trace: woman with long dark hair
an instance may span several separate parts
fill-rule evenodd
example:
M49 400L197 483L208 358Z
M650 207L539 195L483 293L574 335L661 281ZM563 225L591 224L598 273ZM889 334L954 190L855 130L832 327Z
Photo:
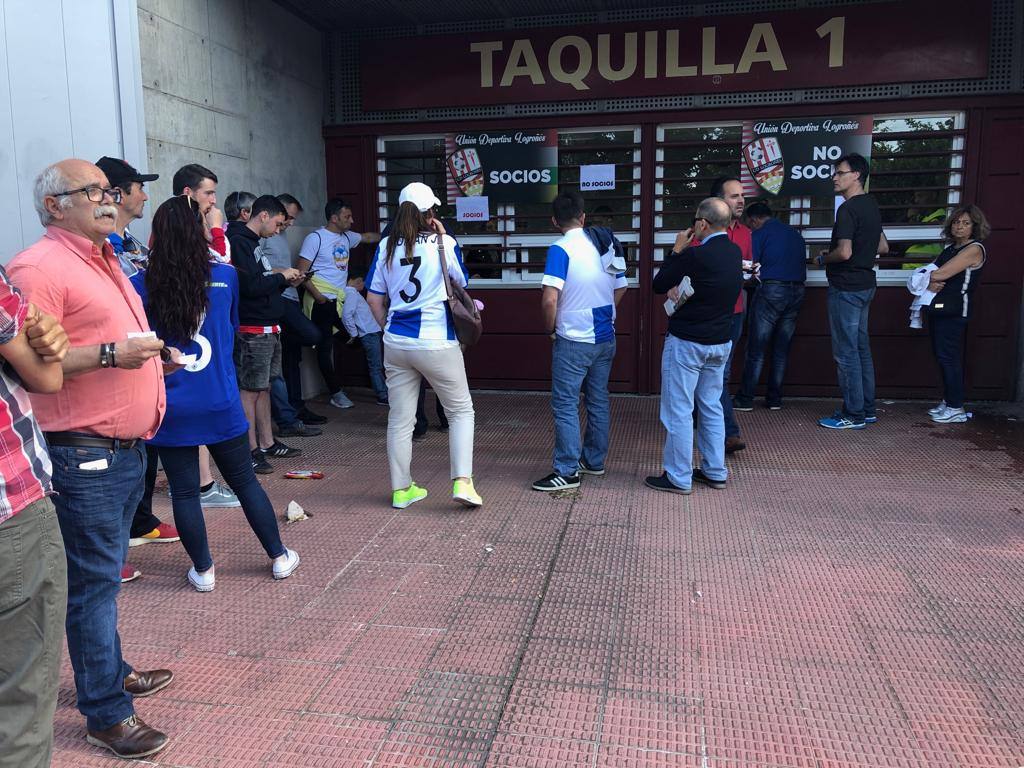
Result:
M368 289L367 301L378 323L384 328L384 359L390 406L387 436L387 446L393 492L392 507L403 509L426 497L427 491L414 483L411 476L412 441L421 378L425 378L435 391L449 420L450 456L453 500L473 508L483 503L473 484L472 469L475 415L467 381L463 357L450 312L442 269L442 257L452 284L467 285L459 247L434 214L433 207L441 204L428 186L417 181L401 190L399 209L388 236L380 242L366 282Z
M930 273L929 291L936 294L929 305L924 308L927 315L933 353L942 376L944 400L929 412L931 419L938 423L964 423L969 418L964 408L964 360L966 329L973 306L972 298L986 260L986 249L982 242L990 234L991 228L983 212L976 205L962 205L955 208L947 219L942 231L943 237L949 244L935 260L936 269Z
M233 267L211 261L198 209L190 197L176 196L163 203L154 213L149 268L131 279L143 301L151 327L168 343L180 349L186 363L182 371L166 380L167 411L160 429L150 442L157 447L170 486L175 524L193 565L186 577L198 592L212 591L215 584L213 559L210 553L200 499L198 446L206 445L227 483L239 498L247 520L272 562L272 575L276 580L290 576L299 563L299 555L282 544L272 504L254 475L248 443L248 426L243 412L232 357L235 335L238 325L238 281Z

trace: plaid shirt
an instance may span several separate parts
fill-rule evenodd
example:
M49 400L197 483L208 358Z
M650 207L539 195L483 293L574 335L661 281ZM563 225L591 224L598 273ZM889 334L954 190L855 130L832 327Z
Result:
M0 368L0 523L4 522L32 503L52 493L51 479L52 467L41 432L32 412L28 394L22 385L19 377L10 364L4 362ZM22 330L27 316L29 303L11 282L5 270L0 266L0 345L10 343Z

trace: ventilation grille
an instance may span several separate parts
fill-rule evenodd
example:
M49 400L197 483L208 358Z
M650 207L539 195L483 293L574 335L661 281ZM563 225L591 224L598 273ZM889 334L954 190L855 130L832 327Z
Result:
M359 76L360 41L474 32L641 21L702 16L708 17L805 8L875 4L886 0L752 0L740 3L729 0L693 5L656 8L628 8L629 0L604 0L605 11L551 15L527 15L513 19L489 19L431 24L417 27L380 28L327 34L326 59L328 85L325 105L328 124L437 121L503 117L549 116L614 112L639 112L713 107L750 106L1005 93L1024 90L1024 54L1015 48L1015 33L1024 28L1024 5L1016 0L993 0L989 72L985 79L769 91L591 100L362 112ZM517 11L526 14L551 8L547 0L529 0L517 3Z

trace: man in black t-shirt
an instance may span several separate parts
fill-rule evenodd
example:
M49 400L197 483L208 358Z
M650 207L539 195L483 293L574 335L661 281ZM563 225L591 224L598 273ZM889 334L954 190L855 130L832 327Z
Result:
M874 265L876 255L888 253L888 244L882 231L881 216L878 204L864 189L870 170L867 160L859 154L851 153L838 159L833 176L834 190L846 199L837 212L829 249L817 256L817 264L825 266L828 280L828 311L834 358L837 364L839 385L843 398L843 408L832 415L818 420L821 426L832 429L860 429L876 421L874 372L868 332L869 310L876 288Z

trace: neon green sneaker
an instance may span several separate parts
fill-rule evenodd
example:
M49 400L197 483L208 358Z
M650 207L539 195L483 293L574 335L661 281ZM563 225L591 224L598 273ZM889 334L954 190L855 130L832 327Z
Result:
M423 499L428 495L427 490L417 486L414 482L409 487L403 490L397 490L393 491L392 507L398 509L405 509L414 503Z
M472 481L455 480L453 487L453 499L467 507L480 507L483 503L482 499L475 489Z

